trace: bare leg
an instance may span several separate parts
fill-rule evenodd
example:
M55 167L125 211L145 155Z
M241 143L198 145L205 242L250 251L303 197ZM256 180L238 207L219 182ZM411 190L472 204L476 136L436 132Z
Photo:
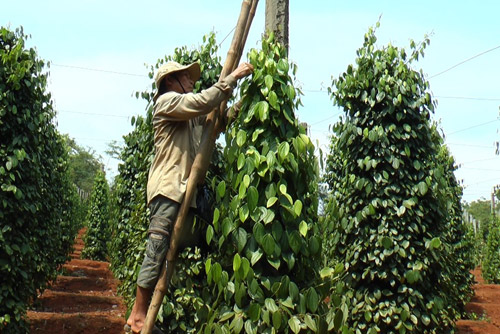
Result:
M131 312L127 320L127 324L131 327L134 333L140 333L144 323L149 305L149 302L152 294L152 290L151 290L137 286L136 299Z

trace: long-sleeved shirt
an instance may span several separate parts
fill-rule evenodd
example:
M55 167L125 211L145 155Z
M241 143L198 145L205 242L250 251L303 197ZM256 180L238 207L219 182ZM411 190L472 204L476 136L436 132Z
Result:
M236 79L230 75L206 90L196 94L192 93L182 94L171 91L160 96L154 106L153 122L155 154L149 173L147 188L148 205L155 196L162 195L181 204L187 187L187 183L193 162L197 153L201 138L203 125L207 114L220 105L222 101L227 99L236 85ZM193 196L192 207L196 207L196 196Z

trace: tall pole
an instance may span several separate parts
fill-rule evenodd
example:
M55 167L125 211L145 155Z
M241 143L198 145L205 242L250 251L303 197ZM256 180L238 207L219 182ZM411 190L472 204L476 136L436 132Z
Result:
M265 21L265 30L268 32L273 32L277 41L283 45L284 45L288 54L289 44L289 0L266 0Z

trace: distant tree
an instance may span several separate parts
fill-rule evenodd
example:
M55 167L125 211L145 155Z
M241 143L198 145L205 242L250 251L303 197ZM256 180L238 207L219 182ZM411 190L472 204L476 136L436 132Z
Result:
M75 140L67 135L63 135L67 145L69 156L69 162L70 178L75 185L80 189L88 193L92 191L95 176L104 166L100 159L93 150L87 148L87 149L77 144Z
M487 200L479 200L469 203L464 206L468 213L478 221L480 226L480 232L482 236L482 241L486 242L488 235L489 225L491 221L491 201Z

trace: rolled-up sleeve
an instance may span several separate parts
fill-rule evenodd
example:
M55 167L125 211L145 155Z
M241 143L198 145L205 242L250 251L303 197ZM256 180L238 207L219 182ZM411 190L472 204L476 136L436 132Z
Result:
M167 119L171 121L177 120L182 121L188 120L209 113L223 101L229 97L236 85L236 80L231 74L224 79L207 89L195 94L194 93L180 94L176 92L167 92L159 97L155 105L155 116Z

